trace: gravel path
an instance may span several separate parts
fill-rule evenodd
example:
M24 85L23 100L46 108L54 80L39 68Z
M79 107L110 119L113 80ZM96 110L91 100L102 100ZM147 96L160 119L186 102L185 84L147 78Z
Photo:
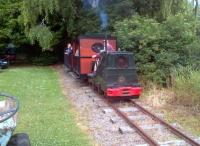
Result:
M133 130L126 130L125 134L121 134L119 128L124 126L125 128L129 127L125 122L116 115L116 113L111 110L107 106L91 88L84 83L82 83L78 80L72 77L70 73L65 70L63 66L59 65L54 67L59 74L60 82L61 86L63 90L63 94L68 98L77 112L78 113L77 118L77 125L81 128L88 133L93 140L95 145L108 146L133 146L145 144L141 137ZM144 122L148 124L149 121L145 119ZM157 134L152 137L159 137Z
M111 117L117 117L117 115L113 112L111 112L103 113L103 109L108 109L107 105L100 100L99 99L97 94L89 87L83 83L80 83L80 80L77 80L73 78L70 74L65 71L63 66L55 66L56 70L57 70L60 77L60 81L61 85L64 90L63 91L64 95L70 100L72 104L75 108L78 113L78 125L84 130L89 133L89 134L95 142L94 146L95 145L108 146L132 146L136 145L143 144L145 143L138 134L133 132L125 134L121 134L119 131L119 127L122 126L126 127L128 126L124 121L120 120L119 120L114 124L110 121Z

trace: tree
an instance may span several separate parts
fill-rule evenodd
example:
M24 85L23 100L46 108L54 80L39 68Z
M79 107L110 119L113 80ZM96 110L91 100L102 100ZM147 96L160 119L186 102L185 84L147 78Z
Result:
M195 16L196 18L198 13L199 1L198 0L193 0L193 5L195 6L194 10Z
M153 18L155 18L159 21L163 21L167 19L168 16L177 14L178 12L182 12L186 10L187 9L186 6L188 2L187 0L133 0L136 11L139 15L146 16Z
M18 46L26 42L27 42L27 39L25 37L23 30L24 29L20 22L20 16L21 14L20 9L22 4L22 0L0 0L0 38L0 49L5 48L8 44L9 43L13 43Z
M115 34L119 40L119 44L122 49L127 50L133 52L136 59L136 62L139 69L139 74L143 75L144 79L154 81L154 82L164 84L170 76L170 69L177 65L181 65L185 66L190 63L195 64L195 62L198 64L198 62L193 60L198 58L198 56L200 51L198 43L199 43L199 39L196 34L197 34L197 22L195 19L193 14L187 14L177 13L179 14L169 16L166 20L161 23L155 20L146 17L138 16L134 16L128 19L125 19L121 22L117 22L115 25Z
M76 13L76 4L75 6L76 0L25 0L23 2L23 6L22 13L26 36L28 37L33 44L38 42L40 46L44 49L48 49L59 42L64 36L68 36L73 37L75 32L74 21L75 21Z
M93 6L87 3L89 1L85 0L84 1L84 3L78 7L79 11L77 13L78 19L76 24L78 25L77 29L79 29L79 33L77 34L94 33L103 33L106 31L105 30L112 33L114 29L114 23L118 21L122 21L125 17L126 18L130 17L135 14L135 11L133 7L133 1L131 0L114 0L116 1L110 0L102 0L97 3L97 6ZM102 12L106 14L108 23L107 21L106 23L109 24L105 27L107 28L102 28L102 24L101 15L100 15Z

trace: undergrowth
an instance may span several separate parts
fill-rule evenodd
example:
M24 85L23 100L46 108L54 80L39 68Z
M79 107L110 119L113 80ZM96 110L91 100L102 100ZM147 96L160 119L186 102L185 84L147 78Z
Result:
M194 69L190 66L186 67L179 67L173 70L172 76L173 78L172 88L175 94L176 100L180 103L186 105L200 107L200 71L196 69Z

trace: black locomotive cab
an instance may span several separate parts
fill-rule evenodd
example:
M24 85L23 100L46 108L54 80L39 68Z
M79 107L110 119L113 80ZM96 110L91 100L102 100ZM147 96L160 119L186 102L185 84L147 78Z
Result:
M134 59L133 54L128 52L113 52L105 53L105 52L100 55L96 71L94 71L93 75L90 81L91 81L93 85L97 87L99 91L100 90L103 91L106 96L113 97L120 97L129 96L134 97L136 98L140 96L141 92L141 88L138 82L138 81Z

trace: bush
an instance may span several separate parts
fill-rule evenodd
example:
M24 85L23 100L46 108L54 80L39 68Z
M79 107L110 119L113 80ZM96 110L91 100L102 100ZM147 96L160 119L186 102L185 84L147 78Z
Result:
M200 106L200 71L195 69L192 68L194 67L189 66L187 67L179 67L175 69L174 68L172 73L173 79L173 89L176 95L177 101L186 105L189 105Z
M192 45L195 44L199 44L199 42L196 33L197 28L196 21L193 16L184 14L176 14L178 15L168 17L166 21L160 23L153 19L148 18L139 16L134 16L130 19L126 19L121 22L117 22L115 25L115 34L119 40L119 46L125 50L133 52L135 57L137 66L140 74L145 80L149 80L159 84L166 85L167 81L170 77L170 69L178 65L188 65L191 59L195 57L189 54L195 51L191 51L197 49L200 53L199 45Z
M133 52L136 60L137 67L139 68L139 72L143 77L144 78L148 80L152 80L157 82L161 82L162 80L161 74L162 74L155 63L156 61L156 53L157 55L160 50L159 45L159 41L161 38L163 32L164 34L164 31L161 26L156 20L152 19L145 18L140 16L134 16L130 19L126 19L122 22L120 22L116 23L115 28L115 34L119 40L120 47L124 49L125 50Z
M58 58L54 56L56 55L51 52L47 51L46 51L44 52L38 57L34 57L31 62L32 62L32 64L41 66L45 66L55 64L58 60Z
M197 41L187 46L187 53L189 57L188 56L187 62L188 60L188 65L192 65L194 67L192 68L200 69L200 56L199 58L200 54L200 42L198 39Z

